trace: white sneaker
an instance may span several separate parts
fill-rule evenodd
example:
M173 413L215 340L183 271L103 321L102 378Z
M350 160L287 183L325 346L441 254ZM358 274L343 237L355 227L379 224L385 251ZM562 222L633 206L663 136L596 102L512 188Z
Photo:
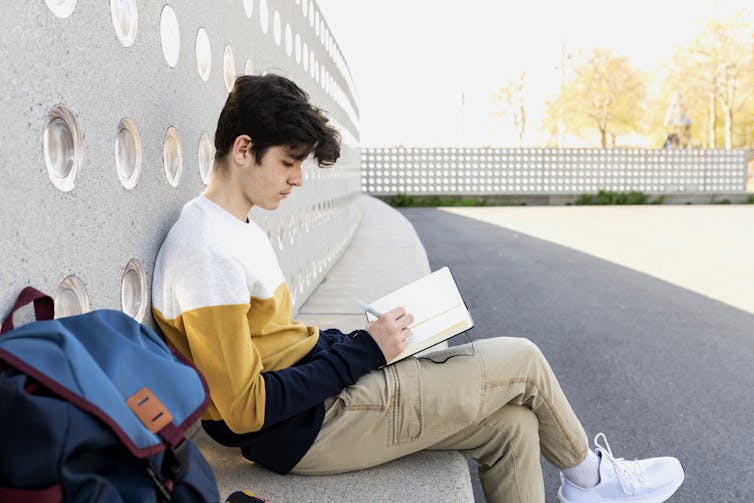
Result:
M607 503L611 502L650 503L662 503L671 497L684 481L684 471L679 461L672 457L661 457L630 461L614 457L604 434L600 433L595 436L594 442L597 455L601 457L599 469L600 481L594 488L582 488L564 478L557 497L561 503ZM599 442L600 438L604 445Z

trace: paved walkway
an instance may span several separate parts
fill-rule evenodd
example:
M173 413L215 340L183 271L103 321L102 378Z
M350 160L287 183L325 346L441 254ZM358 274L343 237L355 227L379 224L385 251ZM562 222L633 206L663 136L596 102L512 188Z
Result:
M754 205L715 205L711 206L613 206L591 207L527 207L445 208L444 211L514 230L598 257L655 277L754 314Z
M545 354L590 438L604 431L616 456L630 458L669 454L679 457L686 471L686 481L669 503L751 502L754 491L754 441L749 418L754 417L754 314L731 305L750 306L752 275L752 206L629 208L525 208L403 209L424 243L432 268L449 265L475 320L472 337L521 336L533 340ZM555 501L559 480L557 470L543 462L547 501ZM656 278L675 274L674 284L694 278L707 293L702 295ZM710 298L714 287L715 295L728 299L727 303ZM477 485L475 493L478 502L485 501ZM630 267L616 264L619 259Z

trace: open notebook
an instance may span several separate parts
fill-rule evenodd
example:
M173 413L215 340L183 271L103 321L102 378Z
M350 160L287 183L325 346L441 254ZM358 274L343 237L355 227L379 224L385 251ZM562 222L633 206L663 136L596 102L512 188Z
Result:
M413 334L408 338L405 350L386 364L391 364L444 341L473 327L474 323L448 267L444 267L409 284L371 303L376 310L383 313L398 307L402 307L414 316L414 323L409 326ZM374 315L367 313L368 320L376 319Z

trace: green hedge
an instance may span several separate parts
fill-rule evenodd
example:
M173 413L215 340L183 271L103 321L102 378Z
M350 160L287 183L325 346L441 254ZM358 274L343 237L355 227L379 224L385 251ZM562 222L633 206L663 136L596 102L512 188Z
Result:
M390 198L389 203L392 207L424 207L447 206L487 206L486 201L473 198L453 198L425 197L417 199L405 194L398 194Z
M582 194L575 202L576 205L631 205L654 204L662 204L664 200L662 196L653 201L649 201L649 196L639 191L621 192L600 190L596 195L592 194Z

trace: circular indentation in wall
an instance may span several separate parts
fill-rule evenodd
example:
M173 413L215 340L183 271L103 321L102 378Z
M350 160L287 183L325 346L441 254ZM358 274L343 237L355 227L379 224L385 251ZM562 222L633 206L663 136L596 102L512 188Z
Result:
M176 129L172 126L167 129L164 137L163 150L163 158L165 174L169 184L174 187L178 187L183 170L183 164L182 149L180 139Z
M124 117L118 125L115 140L115 153L117 173L121 183L126 189L133 189L136 185L140 176L142 160L142 154L140 138L137 130L133 122L130 118Z
M299 295L303 295L305 288L305 280L304 275L305 275L304 271L301 271L298 276L297 281L298 296Z
M206 82L209 78L211 70L211 47L208 35L204 28L199 28L196 37L196 45L195 49L197 69L201 79Z
M43 145L45 161L49 178L58 189L65 192L72 190L75 186L80 172L82 159L81 134L78 121L72 112L64 105L60 104L54 107L48 114L48 121L44 131Z
M293 38L292 29L290 24L286 24L285 29L285 48L287 56L291 56L293 52Z
M122 277L121 286L121 303L123 312L141 322L145 316L148 304L148 294L146 273L144 267L140 261L136 259L131 259L126 266Z
M293 245L295 241L295 239L297 232L295 213L290 215L288 225L288 236L290 244Z
M179 58L180 50L180 31L176 15L174 9L168 5L165 5L162 10L160 21L160 36L163 55L167 64L171 67L175 67Z
M110 0L111 15L114 28L117 36L120 41L125 47L129 47L134 43L137 31L138 17L137 5L135 0Z
M232 89L235 81L236 73L235 66L235 62L232 50L230 46L226 46L224 51L223 64L223 72L226 88L229 93Z
M259 10L259 14L260 26L264 34L268 33L269 27L269 15L268 0L260 0Z
M273 33L274 41L276 46L280 46L282 35L281 19L280 16L279 11L275 10L273 17Z
M281 219L278 225L277 240L277 244L279 249L282 250L284 247L285 227L285 223L283 219Z
M54 297L54 306L55 318L67 317L85 313L90 311L90 306L88 294L82 281L76 275L70 275L61 282Z
M203 131L200 136L198 151L199 151L199 162L200 174L202 181L206 184L208 184L212 175L214 155L214 146L212 141L208 132Z
M273 225L273 220L272 218L268 218L266 222L265 229L265 233L269 242L272 243L272 238L274 223Z
M296 283L296 277L297 276L293 275L288 278L287 282L289 289L290 301L292 306L296 306L298 298L296 294L295 281Z
M76 0L46 0L46 3L50 11L56 16L60 18L66 18L70 16L73 12L75 8L76 4Z

